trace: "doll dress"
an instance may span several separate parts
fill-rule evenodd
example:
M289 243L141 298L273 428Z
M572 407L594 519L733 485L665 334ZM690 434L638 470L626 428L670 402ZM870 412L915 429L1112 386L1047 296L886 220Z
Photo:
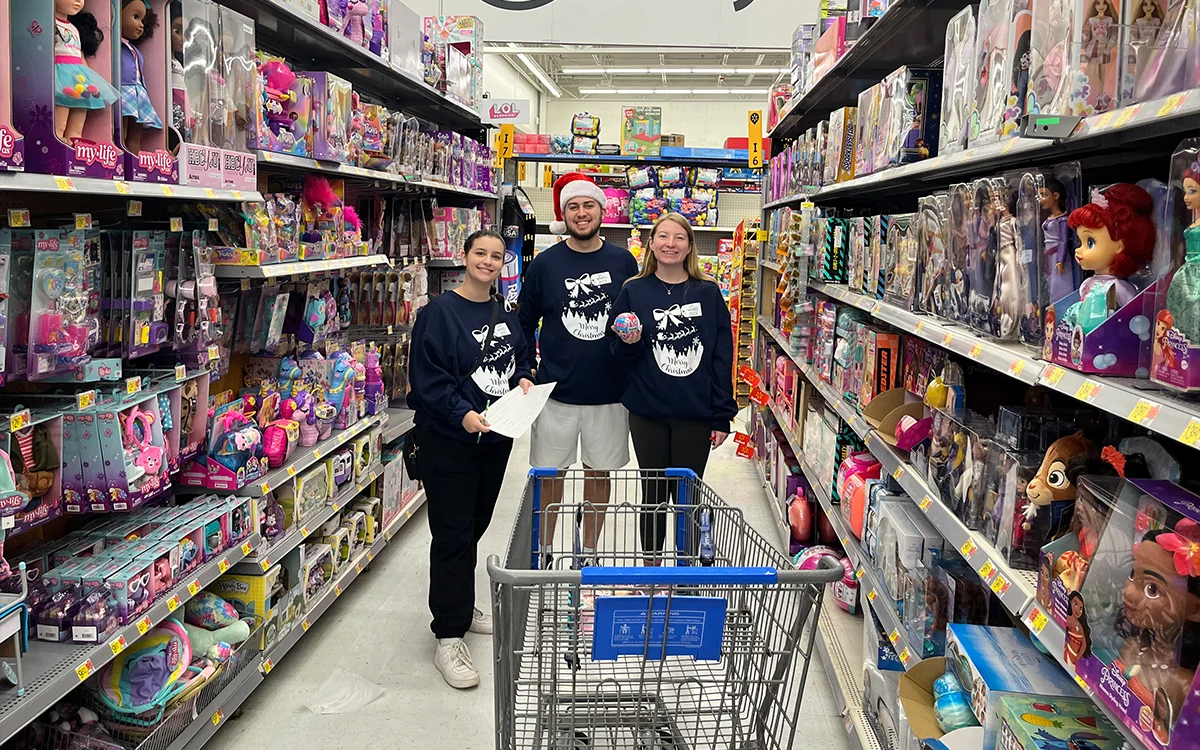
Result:
M91 109L101 109L114 103L120 96L119 92L100 75L91 69L84 61L80 36L77 28L68 20L55 17L54 57L55 85L54 104L60 107Z
M1192 224L1183 231L1186 249L1185 261L1172 278L1167 294L1166 307L1171 313L1174 319L1174 327L1194 345L1200 344L1200 225Z
M159 130L163 129L163 124L150 99L144 81L144 59L142 53L127 40L121 38L121 113L122 117L132 117L138 123L148 128Z

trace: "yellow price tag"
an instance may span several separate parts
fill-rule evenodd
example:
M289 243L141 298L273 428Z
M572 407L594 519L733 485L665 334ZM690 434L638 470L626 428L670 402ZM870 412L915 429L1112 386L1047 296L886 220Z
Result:
M310 622L308 618L305 618L302 622L302 629L305 633L311 627Z
M1155 117L1160 118L1168 116L1174 113L1184 102L1190 92L1183 92L1174 94L1168 97L1158 111Z
M975 543L969 539L960 547L960 552L964 558L969 560L975 552L976 548Z
M228 570L229 566L229 562L227 558L222 558L218 563L218 567L219 573L224 573Z
M1013 138L1001 149L1001 154L1005 155L1011 152L1017 145L1019 141L1017 138Z
M235 190L230 192L234 199L239 201L243 199L243 195L241 191Z
M367 558L368 562L374 561L373 560L373 554L370 550L367 553Z
M1062 379L1065 374L1065 369L1055 365L1051 365L1046 368L1042 375L1042 380L1047 384L1051 386L1056 386Z
M289 465L287 468L287 473L289 477L294 477L296 473L296 470L294 466Z
M920 333L923 329L925 321L921 320L922 321L918 321L915 327L915 332Z
M151 623L149 616L146 616L137 621L136 625L139 635L144 635L150 629Z
M212 344L207 347L207 353L209 361L216 360L220 359L220 350L218 345Z
M860 580L864 577L865 573L865 569L863 567L859 567L856 571L855 575L858 580Z
M1048 617L1038 608L1036 607L1032 610L1029 622L1030 627L1035 633L1040 634L1045 628L1048 623Z
M87 679L95 670L95 668L92 660L88 659L87 661L77 667L75 671L78 677L81 682Z
M271 487L270 482L263 482L259 487L261 494L265 495L270 491Z
M31 422L31 417L28 408L15 413L10 416L10 431L16 431L24 428Z
M335 585L335 597L340 597L342 590L340 585Z
M1156 417L1160 409L1160 405L1143 398L1138 401L1129 414L1128 419L1144 426L1148 426Z
M1075 394L1075 398L1082 400L1088 403L1094 402L1102 388L1101 384L1093 380L1085 378L1084 382L1077 390Z
M301 536L306 538L309 534L309 528L306 526L302 526L301 531Z
M71 178L67 177L57 176L54 179L57 189L61 191L75 191L76 188Z
M1008 371L1010 376L1019 377L1023 371L1026 363L1023 359L1017 358L1010 363Z
M129 378L125 380L125 390L128 395L133 395L139 393L142 389L142 385L141 376Z
M889 639L894 646L899 642L900 636L898 629L894 629L889 635Z
M933 502L931 497L925 495L920 502L919 505L920 510L927 513Z
M167 185L161 185L160 188L162 192L165 197L175 197L176 192L173 186Z
M991 561L985 561L979 570L979 574L986 580L990 581L992 577L996 575L997 570Z
M170 230L173 233L183 232L183 221L181 217L171 217L169 221Z
M248 541L243 544L241 549L244 555L250 554L252 547Z
M892 475L895 480L899 481L904 474L904 470L903 466L897 466Z
M870 602L874 602L877 596L877 593L875 589L871 589L868 593L867 597Z
M1116 115L1116 111L1109 111L1100 115L1093 126L1091 128L1091 132L1098 132L1107 128L1111 125Z
M141 217L143 214L143 205L141 201L137 200L129 200L127 208L127 216L132 217Z
M92 391L87 391L77 394L76 400L77 402L77 409L81 410L86 409L94 405L96 395L94 390Z
M209 218L207 223L208 231L213 232L219 231L219 220L216 218Z
M30 226L31 220L30 211L27 209L8 209L8 222L10 228L21 228Z
M200 589L200 584L198 580L195 580L187 585L187 589L190 596L195 596Z
M1136 117L1142 108L1142 104L1138 103L1120 110L1113 127L1118 128L1123 127Z
M204 193L207 198L214 199L217 197L215 191L210 188L204 188Z
M218 726L223 718L223 713L221 709L218 709L213 715L211 721L214 726Z
M187 371L185 366L181 364L175 366L175 379L177 383L185 379L187 374Z
M127 642L124 636L122 635L109 642L110 651L115 655L119 655L127 646Z
M997 594L1003 596L1008 590L1010 586L1009 582L1002 576L998 576L991 582L991 589Z
M943 346L948 346L953 340L953 335L949 333L945 333L943 337L942 342Z
M181 603L180 599L178 595L174 595L167 600L167 604L169 612L173 612L179 607Z
M262 571L266 571L271 567L271 562L269 558L265 558L259 563Z
M116 189L118 193L123 195L127 195L132 193L132 189L130 184L126 182L122 181L116 181L115 183Z
M1178 440L1190 446L1195 447L1200 440L1200 420L1194 417L1190 419L1188 424Z
M1084 681L1082 677L1075 673L1073 676L1077 684L1086 692L1090 695L1091 693L1086 682Z
M274 665L273 660L268 658L263 662L262 669L264 674L267 675L272 671Z
M972 358L976 358L981 354L982 350L982 345L976 342L969 351L969 356Z
M361 563L356 563L355 570L356 568L356 574L361 574L362 570L362 566Z

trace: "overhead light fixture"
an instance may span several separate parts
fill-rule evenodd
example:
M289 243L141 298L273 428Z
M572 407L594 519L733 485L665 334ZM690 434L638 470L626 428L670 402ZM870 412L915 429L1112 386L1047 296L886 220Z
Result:
M523 53L518 53L517 56L526 68L542 85L549 94L555 98L561 98L562 93L558 88L532 59L527 55ZM518 47L515 43L509 42L508 46L512 48Z
M726 95L731 93L732 89L614 89L592 88L579 88L580 95L632 95L636 94L651 95L681 96L686 95Z
M733 68L691 68L690 73L698 75L727 75L735 73Z
M578 92L582 95L610 95L618 93L616 89L604 89L580 88Z
M655 89L654 92L657 95L689 95L695 93L690 89Z
M694 89L690 92L695 95L724 95L730 93L730 89Z
M666 66L645 68L627 67L564 67L562 71L564 75L587 76L618 75L719 75L774 74L790 72L790 68L784 68L765 66L739 68L729 67L673 67Z
M740 89L729 89L731 94L748 95L766 95L769 93L769 89L763 88L744 88Z
M654 94L657 92L652 89L617 89L616 94L635 95L649 95Z

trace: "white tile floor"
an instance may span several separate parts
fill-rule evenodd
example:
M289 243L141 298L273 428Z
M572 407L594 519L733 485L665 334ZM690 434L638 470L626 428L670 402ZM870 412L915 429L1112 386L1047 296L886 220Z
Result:
M431 663L434 644L426 605L429 531L422 511L398 533L393 543L308 632L246 702L241 716L229 722L207 746L216 750L305 748L335 749L414 748L444 750L489 750L496 746L490 636L467 635L481 678L480 688L459 692L447 687ZM752 463L735 456L732 439L710 459L705 479L725 501L743 509L747 522L775 541L775 524ZM805 737L796 739L799 747L846 750L847 737L821 665L814 652L801 711ZM515 445L493 524L481 544L477 594L486 608L486 555L503 553L529 469L527 438ZM354 672L385 689L383 697L358 712L338 715L315 715L305 704L330 672L338 667Z

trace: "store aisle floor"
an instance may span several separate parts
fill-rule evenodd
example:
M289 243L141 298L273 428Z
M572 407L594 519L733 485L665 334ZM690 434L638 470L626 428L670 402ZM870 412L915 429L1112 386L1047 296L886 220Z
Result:
M398 532L393 542L296 645L245 703L241 717L228 722L207 746L219 750L253 748L387 749L489 750L495 746L491 636L467 635L481 679L480 687L462 693L446 686L431 662L434 646L426 603L429 532L423 509ZM711 458L705 479L725 501L742 508L748 522L773 541L777 532L752 462L736 457L732 439ZM814 654L799 723L807 732L800 745L831 750L845 750L848 741L819 660ZM488 606L484 557L503 553L528 474L528 438L515 444L494 522L482 542L476 596L482 607ZM329 673L341 667L384 688L384 696L359 711L337 715L315 715L305 705Z

